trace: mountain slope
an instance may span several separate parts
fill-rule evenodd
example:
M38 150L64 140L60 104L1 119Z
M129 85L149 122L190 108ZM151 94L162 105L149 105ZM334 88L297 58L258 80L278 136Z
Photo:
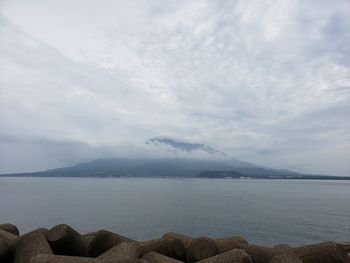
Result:
M236 160L208 160L174 159L100 159L89 162L81 163L74 166L29 173L4 174L1 176L24 176L59 177L180 177L187 178L198 177L215 178L226 177L219 175L236 175L232 178L237 178L241 177L248 178L257 178L304 179L350 179L350 177L339 177L312 175L302 174L287 170L281 170L268 168L259 166L249 163Z

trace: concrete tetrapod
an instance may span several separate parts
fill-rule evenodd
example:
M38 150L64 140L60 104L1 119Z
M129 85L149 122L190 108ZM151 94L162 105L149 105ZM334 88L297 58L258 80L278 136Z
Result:
M69 226L65 224L60 224L50 229L48 233L47 238L55 254L61 255L78 256L85 257L89 255L88 250L87 243L84 237L79 233L75 230Z
M248 243L244 238L237 236L233 236L235 237L227 237L218 239L214 239L214 241L219 250L219 253L221 253L234 249L243 247L243 245L247 245Z
M164 239L153 239L155 240L151 240L143 242L139 242L138 245L138 250L141 257L146 254L150 252L156 252L160 254L162 254L166 256L171 257L173 258L174 256L171 249L170 244L170 240Z
M200 237L193 240L190 245L186 251L186 262L193 263L204 259L210 257L217 255L219 252L219 250L213 239L206 237Z
M326 242L310 245L298 247L293 249L293 253L305 263L349 263L350 259L348 255L346 250L339 245L335 243L331 242Z
M4 223L6 224L0 224L0 230L2 230L10 233L14 235L19 236L19 232L18 228L14 225L9 223Z
M2 230L0 230L0 238L3 238L9 240L14 243L19 240L19 236L13 234L9 232Z
M0 262L4 262L8 261L12 262L18 244L21 239L26 237L29 234L35 232L39 232L43 234L45 238L48 231L49 230L42 228L41 228L22 236L18 236L6 231L2 230L0 230L0 238L1 242L0 243L2 244L0 247L0 254L3 256L0 256Z
M273 256L272 257L269 262L270 263L304 263L299 258L291 254L277 254Z
M13 258L13 248L11 244L8 240L5 239L0 237L0 262L12 262Z
M170 240L170 246L173 253L176 258L181 259L186 259L186 252L189 248L194 240L196 240L195 243L199 242L195 238L181 234L171 232L164 235L162 239ZM231 250L235 248L240 248L244 245L249 243L241 237L225 237L227 238L213 239L214 243L210 242L210 243L215 244L212 251L216 251L216 247L218 249L217 253L222 253L226 251ZM200 239L199 243L203 242L208 244L207 240Z
M270 248L259 246L252 245L248 244L250 245L243 245L243 248L252 259L254 263L269 263L270 260L273 255L274 251L272 248Z
M86 244L88 248L89 251L89 247L97 232L90 232L82 235L85 240Z
M241 237L229 237L217 239L213 239L206 237L201 237L193 240L188 247L186 251L186 257L188 262L195 262L227 251L238 248L241 248L249 243Z
M138 248L136 244L133 242L134 243L128 242L123 242L115 246L101 255L96 258L100 260L101 260L105 263L123 263L127 261L135 261L139 256Z
M68 256L56 255L44 254L40 254L31 258L30 263L105 263L102 261L94 258L82 257Z
M207 258L200 261L197 262L199 263L253 263L252 259L249 256L244 250L240 249L233 249L217 255L212 257Z
M170 244L170 248L172 253L174 257L180 260L185 260L186 258L186 251L189 247L192 242L195 238L185 235L177 233L171 232L169 232L162 236L162 239L169 240Z
M30 263L106 263L105 261L95 258L83 257L67 256L57 255L39 254L39 255L32 257ZM127 263L147 263L147 261L139 259L135 259L137 260L126 260L120 262Z
M350 253L350 242L340 242L336 244L340 245L338 246L345 250L349 253Z
M165 255L160 254L156 252L149 252L143 256L142 259L146 260L147 262L154 263L182 263L182 261L177 260L173 258L165 256Z
M109 231L104 230L100 230L94 234L94 236L90 242L89 246L88 247L89 253L91 257L97 257L120 243L125 242L136 242L136 241L129 239L125 237Z
M273 247L273 254L269 262L272 263L302 263L302 261L297 257L293 254L293 249L291 246L284 244L280 244Z
M18 236L6 231L2 230L0 230L0 262L12 262L14 255L15 250L18 242L19 241L19 237Z
M42 229L38 229L22 236L19 241L16 248L14 259L13 263L29 263L32 257L36 256L36 255L44 253L45 254L53 254L53 253L49 244L45 236L45 231Z

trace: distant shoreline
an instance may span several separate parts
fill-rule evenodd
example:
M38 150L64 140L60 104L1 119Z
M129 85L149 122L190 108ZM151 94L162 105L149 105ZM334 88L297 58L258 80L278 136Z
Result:
M243 176L238 178L226 177L202 177L198 176L194 177L170 176L128 176L80 176L68 175L70 176L63 175L61 176L57 175L53 176L49 175L34 175L12 174L0 174L0 178L84 178L107 179L127 178L134 179L209 179L214 180L212 179L219 180L290 180L288 181L295 180L300 180L325 181L329 180L334 181L350 181L350 176L326 176L294 177L290 177L256 176Z

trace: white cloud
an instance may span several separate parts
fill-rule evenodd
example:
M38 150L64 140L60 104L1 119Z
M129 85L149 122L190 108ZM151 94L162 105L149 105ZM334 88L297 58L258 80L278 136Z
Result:
M6 134L44 137L54 140L71 140L95 147L120 147L125 153L147 152L143 144L149 137L168 136L210 145L234 157L275 167L290 167L311 172L347 174L350 168L344 156L349 156L348 118L350 94L349 4L346 0L330 1L146 1L34 1L2 1L3 19L0 24L2 37L0 49L1 57L1 131ZM107 154L122 154L121 151L102 151ZM11 170L3 160L3 170Z

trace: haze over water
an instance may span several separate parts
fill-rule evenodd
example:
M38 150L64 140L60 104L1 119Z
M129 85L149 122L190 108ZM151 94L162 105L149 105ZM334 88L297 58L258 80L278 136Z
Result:
M350 181L262 180L197 179L113 178L0 178L0 222L10 222L18 225L22 233L41 227L50 227L63 222L71 225L82 233L99 229L107 229L140 240L156 238L169 231L175 231L189 235L219 237L241 235L251 243L263 245L273 245L279 243L298 245L329 240L334 241L345 241L350 235Z

